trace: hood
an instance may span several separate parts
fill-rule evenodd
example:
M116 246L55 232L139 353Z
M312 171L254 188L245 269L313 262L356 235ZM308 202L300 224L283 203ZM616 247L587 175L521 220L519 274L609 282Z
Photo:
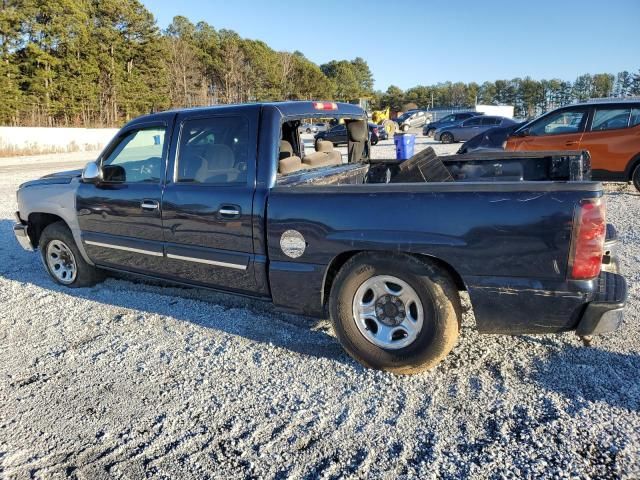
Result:
M69 178L80 177L82 173L82 169L76 169L74 170L70 170L59 172L57 172L43 176L41 179L58 178Z
M82 169L75 170L71 170L49 174L44 176L39 179L25 182L26 183L21 184L19 188L24 188L36 185L66 184L71 183L72 179L75 178L80 177L82 173Z

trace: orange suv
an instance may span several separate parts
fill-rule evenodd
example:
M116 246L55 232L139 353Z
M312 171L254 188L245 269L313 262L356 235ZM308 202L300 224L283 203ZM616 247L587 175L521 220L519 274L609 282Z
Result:
M592 177L596 180L625 181L633 181L636 188L640 191L640 100L619 100L613 101L593 101L563 107L552 111L526 124L514 132L507 140L505 150L515 151L570 150L588 150L591 156Z

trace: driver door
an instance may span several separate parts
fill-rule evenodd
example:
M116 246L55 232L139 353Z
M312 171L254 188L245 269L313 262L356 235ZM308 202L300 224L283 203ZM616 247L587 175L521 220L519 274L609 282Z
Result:
M122 130L99 160L103 178L97 183L80 183L76 196L76 208L83 243L88 256L97 265L153 275L161 271L163 259L163 243L161 201L169 139L167 137L167 123L147 123Z

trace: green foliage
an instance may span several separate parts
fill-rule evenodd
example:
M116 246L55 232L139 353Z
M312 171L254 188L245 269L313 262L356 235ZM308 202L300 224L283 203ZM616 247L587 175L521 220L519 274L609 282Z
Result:
M186 17L176 16L164 32L160 32L151 13L137 0L0 0L0 124L45 125L84 125L116 126L138 115L170 107L187 107L220 103L316 98L352 100L371 93L374 80L367 64L362 58L338 62L338 74L330 77L300 52L277 52L261 41L244 39L231 30L217 30L205 22L194 24Z
M184 16L176 16L164 32L159 31L155 19L139 0L0 0L0 124L25 125L117 126L138 115L171 107L187 107L220 103L308 99L351 101L369 97L373 107L400 111L408 105L422 107L468 107L477 103L514 105L518 116L531 116L552 108L592 97L640 95L640 71L632 73L581 75L572 83L556 79L537 81L528 77L482 83L445 82L429 86L416 86L404 92L396 86L389 87L386 92L373 92L373 76L367 63L361 56L351 60L333 60L318 67L300 52L278 52L259 40L244 39L231 30L218 30L205 22L193 23Z
M389 87L387 92L374 92L374 108L383 109L389 106L395 111L402 111L407 104L415 104L420 108L457 108L472 107L476 104L502 105L514 105L515 116L524 118L536 116L549 110L578 101L611 96L622 97L632 95L640 95L640 70L635 75L625 71L615 75L603 73L592 75L587 74L579 76L574 83L557 79L537 81L529 77L485 82L481 85L473 82L467 84L446 82L428 86L416 86L404 92L396 86Z

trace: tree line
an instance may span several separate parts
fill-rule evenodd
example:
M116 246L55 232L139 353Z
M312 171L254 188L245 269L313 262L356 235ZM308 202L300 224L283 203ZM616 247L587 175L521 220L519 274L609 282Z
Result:
M242 38L233 30L217 29L205 22L194 23L178 15L164 31L159 28L152 14L137 0L0 0L0 124L36 126L117 126L141 114L171 108L242 102L311 99L353 101L362 98L370 99L372 107L402 111L406 106L455 108L472 106L476 103L515 105L517 116L532 116L557 106L592 97L640 95L640 73L581 75L574 83L555 79L538 81L528 77L482 83L442 83L430 86L417 86L404 91L393 85L384 92L373 91L374 79L367 62L359 57L352 60L334 60L322 65L311 62L300 52L275 51L262 41Z
M640 69L635 74L625 70L616 75L608 73L590 74L581 75L573 82L558 79L544 80L534 80L529 77L478 83L447 82L429 86L417 86L404 91L396 86L390 86L386 92L377 92L375 99L376 108L385 108L389 106L391 110L400 111L410 108L458 108L471 107L477 104L504 105L514 105L515 116L523 118L533 117L558 107L592 98L636 96L640 95Z
M46 126L117 126L138 115L168 108L243 102L295 99L349 99L372 95L373 78L366 62L362 59L332 61L321 67L306 59L302 53L275 51L262 41L244 39L232 30L217 30L206 22L191 23L187 18L179 16L163 31L159 29L153 16L138 0L0 0L0 124Z

